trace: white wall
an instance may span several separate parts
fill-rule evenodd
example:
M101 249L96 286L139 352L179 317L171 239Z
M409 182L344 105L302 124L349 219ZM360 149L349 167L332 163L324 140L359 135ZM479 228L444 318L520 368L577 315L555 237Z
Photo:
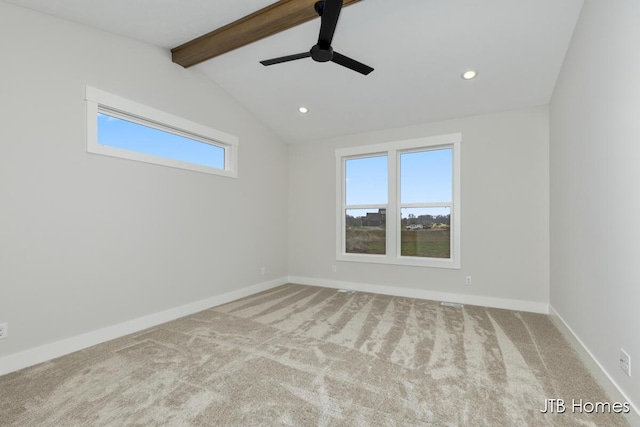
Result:
M3 57L0 69L0 240L0 322L9 322L10 338L0 341L0 357L280 277L287 274L287 146L197 69L184 69L172 63L168 51L33 12L0 2L0 49ZM238 180L86 153L84 88L87 84L240 137ZM267 266L267 275L260 275L260 266Z
M640 199L638 195L640 180L640 46L640 3L636 0L586 0L552 99L550 114L551 250L551 304L605 370L636 406L640 407L640 364L640 309L640 270L637 265L640 252ZM622 346L632 356L632 379L619 369L619 350Z
M406 295L432 297L441 295L458 301L541 311L546 311L549 297L548 206L549 197L548 182L548 107L538 107L529 109L473 117L333 139L290 147L289 216L289 273L296 280L313 279L316 283L355 286L359 283L378 286L375 290L401 291ZM345 147L451 133L462 132L462 270L341 262L335 262L335 149ZM464 278L472 275L473 286L464 286ZM337 265L337 272L332 274L331 265Z

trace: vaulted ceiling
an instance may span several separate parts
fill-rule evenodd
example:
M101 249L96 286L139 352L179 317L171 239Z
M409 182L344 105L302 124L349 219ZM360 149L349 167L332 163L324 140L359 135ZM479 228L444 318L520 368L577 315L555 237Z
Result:
M205 61L191 68L202 71L289 143L301 143L343 135L545 104L549 101L581 8L583 0L362 0L342 9L333 41L333 49L373 67L375 71L366 77L331 62L320 63L307 59L265 67L258 61L310 50L317 40L320 22L318 18ZM4 0L11 3L149 43L169 50L275 3L269 0ZM479 75L469 82L460 78L466 69L476 69ZM299 106L306 106L310 112L304 115L297 111Z

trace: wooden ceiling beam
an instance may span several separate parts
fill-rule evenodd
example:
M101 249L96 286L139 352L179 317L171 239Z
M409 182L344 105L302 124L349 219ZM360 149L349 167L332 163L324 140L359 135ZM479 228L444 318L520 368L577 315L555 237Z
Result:
M222 27L172 49L172 61L186 68L190 67L230 51L296 26L318 17L314 9L315 0L280 0L260 10ZM343 7L356 3L361 0L343 0Z

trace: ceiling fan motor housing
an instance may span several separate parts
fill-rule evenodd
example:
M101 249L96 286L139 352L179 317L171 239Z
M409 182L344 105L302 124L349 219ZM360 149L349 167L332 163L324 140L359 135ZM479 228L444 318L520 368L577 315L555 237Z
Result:
M327 62L333 60L333 50L331 46L327 48L322 48L317 44L311 48L310 54L313 60L319 62Z

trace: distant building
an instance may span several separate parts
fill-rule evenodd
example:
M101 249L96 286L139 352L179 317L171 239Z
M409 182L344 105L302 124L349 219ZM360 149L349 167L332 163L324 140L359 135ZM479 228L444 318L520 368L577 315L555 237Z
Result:
M362 226L375 227L382 227L386 226L386 209L379 209L378 212L371 213L371 212L367 213L365 217L362 218Z

